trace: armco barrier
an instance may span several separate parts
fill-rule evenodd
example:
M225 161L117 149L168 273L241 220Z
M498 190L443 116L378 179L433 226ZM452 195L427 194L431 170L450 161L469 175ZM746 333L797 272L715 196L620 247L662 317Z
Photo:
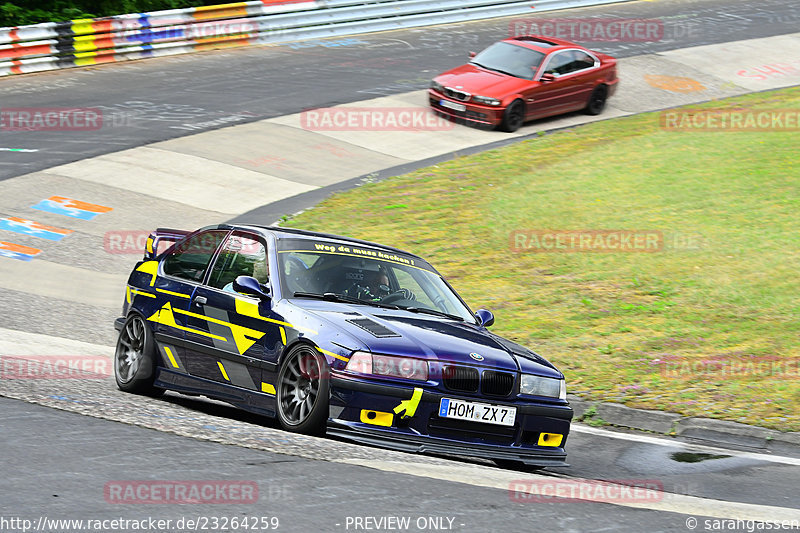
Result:
M441 24L621 2L631 0L543 0L536 2L512 0L262 0L228 4L47 23L0 29L0 76L187 53L195 51L253 44L270 44Z

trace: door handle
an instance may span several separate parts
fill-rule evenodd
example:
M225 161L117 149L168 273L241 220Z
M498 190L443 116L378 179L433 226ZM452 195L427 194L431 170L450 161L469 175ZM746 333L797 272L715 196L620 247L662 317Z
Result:
M194 302L197 306L201 306L207 303L207 298L203 296L197 296L194 298Z

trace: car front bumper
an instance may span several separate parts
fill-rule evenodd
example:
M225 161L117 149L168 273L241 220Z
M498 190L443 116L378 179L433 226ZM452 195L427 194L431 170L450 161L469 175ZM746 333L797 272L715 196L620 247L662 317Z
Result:
M501 124L503 119L504 107L494 107L461 102L451 99L429 88L428 93L430 106L437 112L457 121L464 121L476 126L488 128L493 128ZM461 106L465 106L463 111L455 110L442 105L442 101L448 102L452 105Z
M534 466L567 466L565 446L573 413L569 406L504 401L428 390L423 391L412 417L403 417L403 411L396 413L395 408L412 397L414 389L406 386L398 386L334 375L331 379L330 419L328 425L328 434L366 444L414 453L435 453L491 459L516 461ZM437 416L442 397L517 407L517 416L513 427L475 422L467 422ZM542 433L563 435L559 446L543 446L538 444ZM367 417L372 413L376 413L374 421Z

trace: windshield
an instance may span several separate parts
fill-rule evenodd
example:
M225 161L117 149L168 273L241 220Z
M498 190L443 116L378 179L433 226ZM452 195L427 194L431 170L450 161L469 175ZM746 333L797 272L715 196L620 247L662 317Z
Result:
M531 80L546 54L524 47L503 42L499 42L490 46L475 56L470 63L492 70L505 73L512 76Z
M415 312L468 321L474 323L475 319L471 312L431 266L417 257L363 246L324 240L292 239L279 239L278 244L278 258L282 291L289 297L323 298L328 300L360 303L382 307L405 309Z

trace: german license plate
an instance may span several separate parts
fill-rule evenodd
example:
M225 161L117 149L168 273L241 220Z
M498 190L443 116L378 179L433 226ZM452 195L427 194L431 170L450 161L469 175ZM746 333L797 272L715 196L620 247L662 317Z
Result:
M462 112L466 110L466 106L463 104L455 103L447 100L441 99L440 101L440 105L447 108Z
M508 406L496 405L446 398L442 398L440 402L439 417L471 421L507 426L513 426L515 421L516 413L516 408Z

